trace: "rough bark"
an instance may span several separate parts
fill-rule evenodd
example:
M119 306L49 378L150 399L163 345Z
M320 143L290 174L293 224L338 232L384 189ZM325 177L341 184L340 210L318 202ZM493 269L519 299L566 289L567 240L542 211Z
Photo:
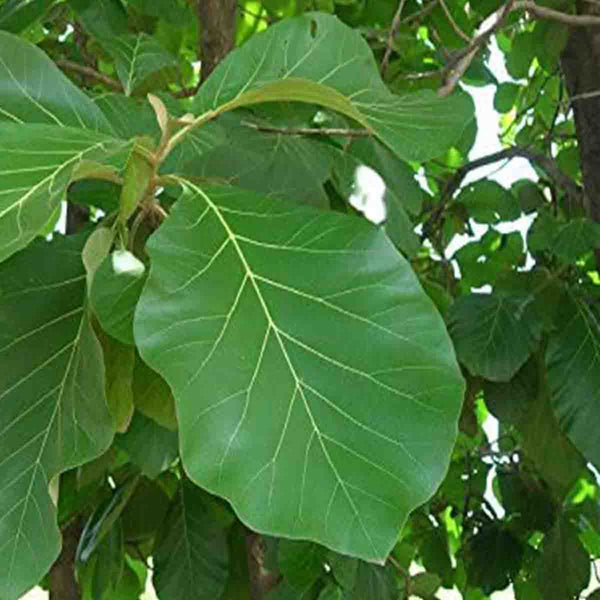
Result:
M81 521L78 518L63 530L63 543L61 552L58 558L50 570L50 577L49 596L50 600L80 600L81 596L79 587L75 575L75 557L78 544L82 530Z
M581 27L572 29L566 46L561 58L561 65L567 89L571 98L583 174L586 202L586 209L589 217L595 221L600 223L600 93L600 27ZM581 1L578 5L578 14L596 14L600 7ZM600 249L596 249L596 262L600 268ZM598 95L582 96L595 91Z
M268 593L280 582L281 578L280 574L267 571L264 567L264 538L260 535L250 530L247 530L246 537L246 545L248 561L248 568L250 583L250 591L252 600L263 600Z
M201 28L201 39L199 52L201 59L201 80L205 81L219 63L228 53L233 48L235 41L237 0L196 0L196 7L199 24Z

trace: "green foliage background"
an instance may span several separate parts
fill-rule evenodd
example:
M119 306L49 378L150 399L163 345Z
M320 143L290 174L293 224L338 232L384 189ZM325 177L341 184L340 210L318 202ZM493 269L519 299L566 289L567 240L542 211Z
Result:
M600 552L600 514L595 469L600 467L600 330L598 309L600 228L586 205L578 132L559 64L575 6L552 3L545 17L509 2L498 25L482 36L482 22L505 5L498 1L268 0L237 3L232 50L207 78L202 72L203 43L210 34L194 3L181 0L4 0L0 10L0 600L14 600L37 583L55 593L62 533L75 531L76 550L66 569L85 600L138 599L149 575L160 599L432 599L443 586L475 600L511 585L518 600L578 597L588 584L591 564ZM472 86L493 85L503 151L494 157L470 157L478 126L471 97L452 78ZM384 181L387 220L375 226L349 204L359 166L375 169ZM529 160L541 177L505 186L485 178L462 184L475 167L520 156ZM64 201L86 210L77 231L55 232ZM499 47L512 81L499 83L488 65L490 37ZM502 233L498 225L526 214L536 217L527 233ZM488 439L481 427L491 413L499 422L498 439ZM469 234L468 242L450 258L446 250L458 234ZM488 226L482 237L473 235L476 223Z

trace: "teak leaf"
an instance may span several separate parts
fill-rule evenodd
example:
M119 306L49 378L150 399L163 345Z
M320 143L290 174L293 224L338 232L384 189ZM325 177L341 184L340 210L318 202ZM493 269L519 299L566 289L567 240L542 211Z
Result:
M321 105L344 114L370 130L400 157L406 160L421 160L439 155L443 149L458 139L467 123L473 119L473 106L469 96L460 93L442 100L431 89L400 97L391 93L381 79L371 49L360 34L332 16L321 13L309 13L294 19L288 19L255 36L239 49L229 54L201 88L192 105L192 110L199 115L212 111L220 112L259 103L281 101L295 101Z
M175 394L180 430L180 447L186 471L197 484L230 500L241 519L257 531L317 541L338 551L376 561L385 559L410 511L431 496L446 471L462 398L463 382L442 321L403 257L395 250L383 232L357 218L269 199L236 188L218 187L202 189L184 181L186 192L147 247L153 265L135 315L134 334L143 360L164 376Z
M82 237L57 238L52 244L39 241L0 265L0 421L0 554L0 597L13 600L40 580L57 557L60 547L60 535L56 523L56 512L48 493L48 484L55 474L98 457L108 446L115 430L105 400L102 351L91 327L84 303L86 292L86 275L81 259Z
M0 31L0 104L0 120L7 120L17 123L43 123L52 125L78 127L110 134L114 132L109 122L89 98L67 78L39 48L11 34Z
M127 143L87 130L45 125L22 125L0 122L0 262L28 244L45 225L64 196L74 170L84 159L101 161L125 148Z

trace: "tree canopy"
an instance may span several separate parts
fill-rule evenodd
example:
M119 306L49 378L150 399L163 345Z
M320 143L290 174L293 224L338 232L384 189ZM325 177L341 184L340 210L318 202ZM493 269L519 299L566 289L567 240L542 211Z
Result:
M600 48L597 4L567 0L65 0L5 0L0 3L0 600L16 600L35 584L49 590L51 600L136 600L150 577L159 600L431 600L450 587L467 600L482 600L510 585L517 600L578 598L587 589L600 548L600 434ZM517 158L528 161L535 174L517 180L478 174L483 166L509 171ZM483 88L492 89L498 124L475 119ZM488 155L472 149L483 129L501 148Z

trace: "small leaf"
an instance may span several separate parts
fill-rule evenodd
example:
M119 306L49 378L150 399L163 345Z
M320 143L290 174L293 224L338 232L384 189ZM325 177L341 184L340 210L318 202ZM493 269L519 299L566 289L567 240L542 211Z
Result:
M435 593L439 588L441 584L441 580L439 576L433 573L423 572L413 576L410 581L410 590L411 594L426 600L434 596Z
M398 588L394 569L391 565L381 566L370 564L363 561L359 561L356 583L354 587L351 591L345 593L344 598L348 597L348 600L397 600L398 596Z
M585 218L574 219L559 229L551 244L550 249L560 258L568 263L574 264L579 258L595 249L600 247L600 224L591 221Z
M219 526L215 519L211 506L214 501L204 492L185 479L181 485L173 501L168 517L155 544L153 552L155 568L153 579L154 586L159 597L201 600L215 600L224 592L228 574L227 532Z
M512 220L517 219L520 215L520 207L514 196L507 190L495 181L489 180L481 180L462 189L455 201L465 205L470 217L481 223L496 223L503 220Z
M133 463L141 469L142 473L151 479L156 478L159 474L170 466L177 457L178 449L177 433L160 426L154 421L135 411L127 433L116 436L115 443L128 454Z
M115 232L109 228L103 227L99 227L88 237L82 253L82 259L86 270L87 288L89 293L95 272L109 253L115 237Z
M345 589L351 589L355 587L358 565L358 559L352 557L329 551L327 555L327 563L330 567L333 574L337 582Z
M133 345L133 316L137 302L145 281L145 270L139 275L139 269L126 269L122 263L117 263L116 270L114 253L105 258L95 272L90 292L90 300L99 321L104 331L123 343ZM139 260L135 259L136 263L132 267L145 266Z
M164 136L168 130L169 117L167 109L164 103L159 97L152 94L148 94L147 98L151 105L155 113L157 122Z
M278 556L278 562L281 572L292 586L299 589L304 589L311 586L324 572L325 555L326 551L322 546L309 542L291 540L283 538L279 541Z
M114 59L116 72L123 86L126 97L135 94L144 95L151 90L165 88L177 71L177 63L174 57L162 47L156 39L144 33L115 36L112 32L110 37L102 37L101 43L106 50Z
M136 147L130 156L125 169L123 185L120 198L120 212L119 217L122 222L126 222L135 211L148 193L152 186L152 179L154 172L154 167L149 161L147 157L141 154L141 149L151 152L153 148L153 140L147 136L146 138L136 138Z
M523 547L520 541L513 536L509 531L496 524L490 524L481 529L470 541L468 549L470 560L468 564L468 576L469 584L482 589L486 595L498 590L506 588L520 569L523 555Z
M200 188L186 183L187 191L148 243L152 269L136 311L135 336L143 360L164 376L176 396L182 456L187 473L198 483L231 501L238 515L257 531L316 541L338 551L380 561L387 556L409 511L430 497L444 476L453 442L464 388L443 323L408 265L389 242L384 233L361 220L223 187Z
M537 317L527 308L531 305L528 299L505 296L498 294L471 294L458 298L449 311L449 328L459 360L468 368L472 375L480 375L492 381L509 381L526 361L537 346L541 329Z
M329 583L321 592L318 597L318 600L343 600L343 590L337 584L333 583Z
M134 411L132 385L135 354L133 347L121 343L100 331L99 337L103 350L105 369L105 379L107 403L113 418L116 432L122 433L127 430Z

